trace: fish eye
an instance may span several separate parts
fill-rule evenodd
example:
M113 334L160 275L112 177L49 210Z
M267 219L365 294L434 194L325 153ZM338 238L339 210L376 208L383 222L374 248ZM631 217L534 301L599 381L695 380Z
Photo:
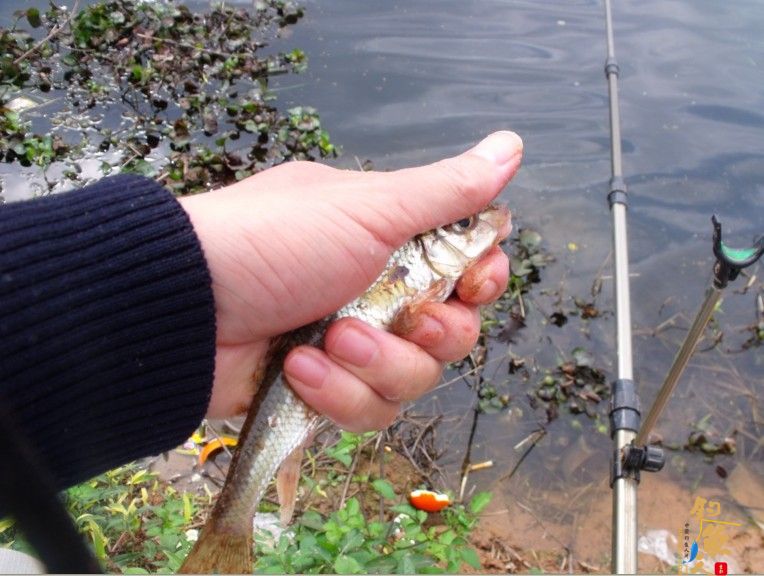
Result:
M474 229L478 222L478 217L474 215L468 218L464 218L448 226L449 229L455 233L459 234L463 234Z

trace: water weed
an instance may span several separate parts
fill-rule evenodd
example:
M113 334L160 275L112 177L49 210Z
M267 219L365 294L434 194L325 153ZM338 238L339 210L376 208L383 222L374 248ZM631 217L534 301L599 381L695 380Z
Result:
M35 168L52 191L56 187L59 173L75 185L115 171L131 171L157 178L180 195L218 187L289 159L308 159L333 156L337 153L314 108L296 106L285 111L278 108L270 84L271 76L304 72L308 56L298 48L283 51L265 50L285 29L301 19L303 9L286 0L264 0L247 9L219 4L204 12L192 11L181 3L111 0L93 3L73 13L52 2L44 14L35 9L17 12L15 24L0 33L0 160ZM98 158L101 175L83 166ZM55 173L46 174L52 164L58 165Z

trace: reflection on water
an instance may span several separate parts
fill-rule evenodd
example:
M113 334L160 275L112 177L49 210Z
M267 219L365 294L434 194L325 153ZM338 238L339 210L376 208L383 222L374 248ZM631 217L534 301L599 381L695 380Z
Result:
M346 153L336 163L354 169L357 159L371 159L379 170L429 162L461 151L492 130L509 127L525 139L524 167L504 194L520 226L536 228L556 261L542 272L543 283L525 300L529 323L512 344L493 343L483 375L512 398L509 410L479 417L471 461L494 460L494 468L471 475L469 486L492 487L498 496L491 519L508 540L522 546L572 551L574 557L606 570L609 565L610 495L607 481L611 442L587 417L564 415L547 425L545 414L531 405L526 391L577 347L585 347L611 379L614 375L610 221L605 199L610 171L603 11L600 1L569 2L424 0L413 3L308 0L305 19L284 42L305 49L311 61L307 74L276 86L281 105L313 105L320 111L323 124ZM731 244L745 244L764 229L764 143L761 112L764 106L760 67L764 64L764 5L750 0L731 4L699 0L631 0L615 5L616 50L621 66L621 99L625 170L631 193L629 224L636 373L644 407L650 404L708 284L712 262L710 215L719 214ZM759 277L742 293L746 278L726 294L718 321L701 348L708 348L722 334L716 346L694 358L658 430L667 443L682 445L698 423L719 436L735 436L739 452L707 462L700 453L670 452L665 472L644 480L640 492L640 530L663 529L676 533L696 494L714 494L733 510L718 468L732 472L737 462L762 459L761 397L764 359L761 346L741 351L750 334L744 328L756 321L756 298L764 272L761 265L751 271ZM471 426L475 396L468 379L440 389L422 401L418 409L444 411L449 451L442 462L451 472L447 487L458 491L458 472ZM590 321L572 315L561 329L547 322L553 311L574 309L573 298L596 302L603 315ZM528 379L509 373L509 357L525 359ZM592 282L601 276L604 290L592 297ZM533 448L511 478L505 478L532 444ZM642 556L642 566L661 567ZM27 3L15 0L3 12ZM749 568L764 572L761 560Z

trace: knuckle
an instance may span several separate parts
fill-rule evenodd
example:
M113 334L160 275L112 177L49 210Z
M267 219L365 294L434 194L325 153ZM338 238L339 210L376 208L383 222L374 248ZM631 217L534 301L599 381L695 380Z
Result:
M338 170L327 165L316 162L304 160L296 160L287 164L292 166L292 169L309 174L315 174L333 172L338 172Z
M468 354L475 344L479 336L480 325L478 315L474 314L469 317L455 322L453 333L452 344L443 352L443 361L456 361L462 359Z
M459 157L441 161L436 164L443 174L444 184L449 192L458 199L474 199L475 194L480 194L482 188L480 175L485 172L476 168L470 158Z
M379 395L391 402L398 402L415 400L426 390L436 383L440 375L440 364L426 352L414 344L406 342L407 353L399 354L391 361L384 360L384 366L395 366L393 370L386 370L374 388Z
M386 402L384 410L380 411L377 422L375 424L374 429L381 430L390 426L395 420L400 410L400 402Z
M381 400L377 403L366 404L362 403L356 407L356 411L348 415L346 420L340 424L342 428L350 432L359 433L385 429L393 423L400 409L400 402Z

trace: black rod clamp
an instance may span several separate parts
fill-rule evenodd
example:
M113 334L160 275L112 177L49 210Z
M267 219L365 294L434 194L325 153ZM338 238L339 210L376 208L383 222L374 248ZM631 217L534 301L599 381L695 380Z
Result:
M661 447L652 445L642 446L636 446L632 444L625 447L622 452L616 451L612 468L610 483L611 487L616 479L623 478L632 478L639 482L641 471L652 472L658 472L665 466L665 453Z
M633 478L639 483L641 471L655 472L661 470L666 461L662 448L655 446L636 447L632 444L621 449L615 449L611 470L610 486L619 478ZM634 381L630 379L617 379L612 386L612 393L610 405L610 421L611 437L619 430L628 430L635 433L639 431L641 424L641 418L640 405Z

